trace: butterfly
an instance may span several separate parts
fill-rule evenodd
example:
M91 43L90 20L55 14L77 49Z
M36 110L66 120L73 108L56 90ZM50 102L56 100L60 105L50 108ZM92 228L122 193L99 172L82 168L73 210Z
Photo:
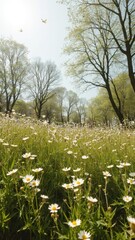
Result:
M40 20L44 23L47 23L47 19L42 19Z

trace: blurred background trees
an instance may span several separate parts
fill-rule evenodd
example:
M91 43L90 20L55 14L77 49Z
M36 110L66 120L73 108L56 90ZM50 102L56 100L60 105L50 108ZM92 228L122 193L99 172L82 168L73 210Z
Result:
M107 35L91 26L86 35L82 29L77 30L79 33L75 31L72 36L79 39L76 40L76 45L69 46L69 48L66 47L65 51L71 52L76 50L77 57L73 64L68 64L68 70L72 76L73 73L78 83L92 85L99 88L99 90L96 97L89 99L80 98L77 93L60 85L61 81L61 74L55 63L48 61L44 63L40 59L30 62L27 55L28 51L26 47L12 40L2 39L0 41L0 111L11 115L13 110L20 115L24 115L39 119L43 121L45 120L49 123L55 122L57 124L69 123L82 125L87 124L91 126L100 125L110 126L117 123L121 122L122 124L126 121L135 121L135 95L128 72L124 66L124 71L121 70L121 60L116 49L111 50L112 44L110 40L110 35ZM95 74L95 78L91 78L91 74ZM118 111L122 115L122 120L119 116ZM91 30L91 35L87 34ZM101 18L100 21L96 24L100 24ZM90 49L89 44L92 44ZM80 31L82 32L80 36Z
M26 76L28 72L29 63L27 54L28 52L27 48L23 45L12 40L10 40L0 39L0 101L1 109L5 108L5 112L10 114L11 113L13 108L21 93L23 92L26 81Z

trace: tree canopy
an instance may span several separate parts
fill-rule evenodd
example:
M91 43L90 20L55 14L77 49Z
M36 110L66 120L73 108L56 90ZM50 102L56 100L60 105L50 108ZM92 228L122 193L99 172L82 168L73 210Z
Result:
M12 40L4 39L0 39L0 83L1 91L0 89L1 101L5 101L5 111L10 113L12 110L16 102L20 95L24 85L25 85L26 81L26 76L28 71L28 67L29 65L27 53L28 53L27 48L23 45Z

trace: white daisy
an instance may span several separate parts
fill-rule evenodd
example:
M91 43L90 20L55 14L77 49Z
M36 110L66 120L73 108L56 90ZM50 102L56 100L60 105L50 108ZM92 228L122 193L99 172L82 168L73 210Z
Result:
M21 140L25 141L29 139L29 137L25 137Z
M32 171L37 173L43 171L43 168L35 168L37 169L32 169Z
M34 180L32 180L29 185L32 187L36 187L39 186L40 182L40 180L38 179Z
M17 169L13 169L13 170L8 172L7 175L8 176L13 174L17 172L19 170Z
M135 232L135 218L134 218L130 216L128 217L127 218L127 219L129 223L131 229L134 234Z
M43 199L47 199L50 198L46 195L41 194L43 195L39 196Z
M84 183L84 179L80 178L76 178L78 179L74 179L73 182L73 186L76 187L77 187L83 184Z
M66 172L71 170L71 167L66 167L62 169L62 170Z
M79 219L75 219L77 220L70 221L69 220L68 225L73 228L79 226L81 224L81 220Z
M85 240L90 240L91 234L90 233L85 231L86 230L83 230L79 232L78 235L78 239Z
M22 179L24 183L30 183L34 178L34 176L32 175L25 175L27 176L23 177L23 179Z
M129 185L134 185L135 183L135 179L131 178L128 178L127 181L127 183L131 184Z
M30 152L28 153L26 153L21 156L26 159L29 158L30 158L31 154Z
M132 199L132 197L130 196L124 196L123 199L125 202L130 202Z
M55 203L56 204L53 204L49 205L48 209L49 209L51 213L57 213L60 208L60 206L59 205Z
M74 169L73 172L78 172L82 169L80 168L76 168L78 169Z
M89 157L85 155L84 156L83 154L82 159L88 159Z
M111 174L107 171L103 171L104 178L105 177L111 177Z
M95 203L99 201L97 199L90 196L91 197L87 197L87 200L92 203Z
M71 183L67 183L69 184L64 183L62 186L63 188L68 189L72 189L73 188L73 184Z

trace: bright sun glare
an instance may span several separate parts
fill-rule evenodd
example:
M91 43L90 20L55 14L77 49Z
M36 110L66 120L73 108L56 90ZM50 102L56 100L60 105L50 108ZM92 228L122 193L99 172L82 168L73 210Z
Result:
M30 15L31 14L30 7L28 4L28 1L20 0L5 0L4 3L4 17L6 22L12 29L17 30L22 29L28 24Z

